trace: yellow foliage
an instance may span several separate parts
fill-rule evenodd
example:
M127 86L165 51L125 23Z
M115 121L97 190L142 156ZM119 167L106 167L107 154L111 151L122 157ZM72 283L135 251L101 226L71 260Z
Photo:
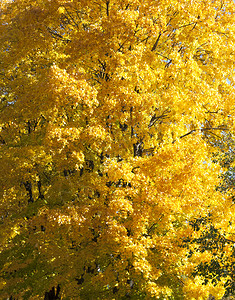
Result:
M211 1L95 0L16 0L0 2L0 187L0 232L0 276L0 297L26 299L42 298L52 287L61 286L62 299L122 299L129 297L136 299L205 299L211 294L223 296L223 282L215 288L211 282L206 286L200 276L193 280L191 274L197 264L212 259L208 251L188 258L188 250L182 247L182 241L196 234L189 226L190 219L210 216L215 225L232 235L235 228L227 225L234 215L233 201L215 190L219 183L220 168L213 161L213 137L222 136L225 131L234 129L234 76L235 14L233 1ZM226 248L228 255L232 252Z

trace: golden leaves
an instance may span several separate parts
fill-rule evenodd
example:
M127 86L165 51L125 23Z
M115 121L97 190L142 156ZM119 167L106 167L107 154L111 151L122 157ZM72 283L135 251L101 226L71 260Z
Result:
M9 260L18 271L22 256L14 263L14 241L23 252L32 246L33 257L43 263L38 271L42 282L46 281L48 288L61 282L66 297L98 297L104 299L130 296L134 298L179 297L185 292L186 297L198 299L211 293L220 293L210 282L208 289L203 286L200 278L184 280L184 289L181 280L189 277L197 260L206 261L209 257L208 252L191 259L187 257L185 249L180 248L179 241L191 233L188 224L190 219L213 213L213 223L226 228L227 219L232 217L231 199L227 199L214 189L218 182L217 174L221 171L210 160L213 149L204 141L219 133L232 123L234 96L234 9L232 0L225 3L218 1L132 1L86 1L29 1L18 0L1 2L0 49L1 53L0 72L1 175L4 188L1 198L1 212L4 247L9 247ZM16 296L26 292L34 285L27 281L24 288L16 282ZM22 266L29 281L36 273L27 270L27 260ZM43 297L45 290L43 282L35 294ZM4 278L2 282L15 282L13 277ZM232 234L233 228L225 229ZM0 258L6 254L2 251Z

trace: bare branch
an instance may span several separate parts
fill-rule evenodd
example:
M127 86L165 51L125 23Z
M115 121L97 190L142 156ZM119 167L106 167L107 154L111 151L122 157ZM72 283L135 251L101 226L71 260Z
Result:
M152 48L151 51L155 51L155 49L156 49L161 36L161 32L160 32L157 39Z
M109 18L109 7L110 1L108 1L110 0L106 1L106 13Z

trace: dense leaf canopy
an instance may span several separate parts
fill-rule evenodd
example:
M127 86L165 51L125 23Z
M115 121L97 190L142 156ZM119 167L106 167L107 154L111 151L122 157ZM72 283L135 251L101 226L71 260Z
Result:
M232 239L234 208L232 200L216 189L222 167L213 162L213 136L218 137L227 130L233 130L234 108L235 31L234 4L232 0L219 1L187 0L158 1L152 0L20 0L10 1L2 0L0 6L0 153L1 160L0 177L0 267L0 295L2 299L12 296L21 299L42 299L45 293L59 285L62 299L205 299L211 294L221 297L225 292L223 279L215 286L209 276L205 286L202 272L192 276L197 264L209 262L212 254L207 250L189 255L189 249L181 245L190 235L196 244L201 234L190 226L195 219L209 217L214 227L222 229L228 239Z

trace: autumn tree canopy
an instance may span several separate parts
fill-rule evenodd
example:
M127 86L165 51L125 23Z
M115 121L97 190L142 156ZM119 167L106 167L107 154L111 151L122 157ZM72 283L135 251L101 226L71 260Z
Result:
M220 298L225 292L223 277L215 287L210 277L204 285L203 274L199 273L193 276L196 266L211 259L211 253L207 250L189 255L190 249L181 245L190 236L196 241L200 234L191 227L192 220L209 217L214 227L226 232L227 239L233 239L234 227L234 206L231 198L216 190L222 166L212 162L213 144L210 140L228 130L233 131L234 105L235 33L234 2L230 0L219 1L187 0L158 1L152 0L2 0L0 6L0 155L1 159L0 178L0 276L0 298L17 297L21 299L40 299L53 288L60 289L61 299L206 299L210 293Z

